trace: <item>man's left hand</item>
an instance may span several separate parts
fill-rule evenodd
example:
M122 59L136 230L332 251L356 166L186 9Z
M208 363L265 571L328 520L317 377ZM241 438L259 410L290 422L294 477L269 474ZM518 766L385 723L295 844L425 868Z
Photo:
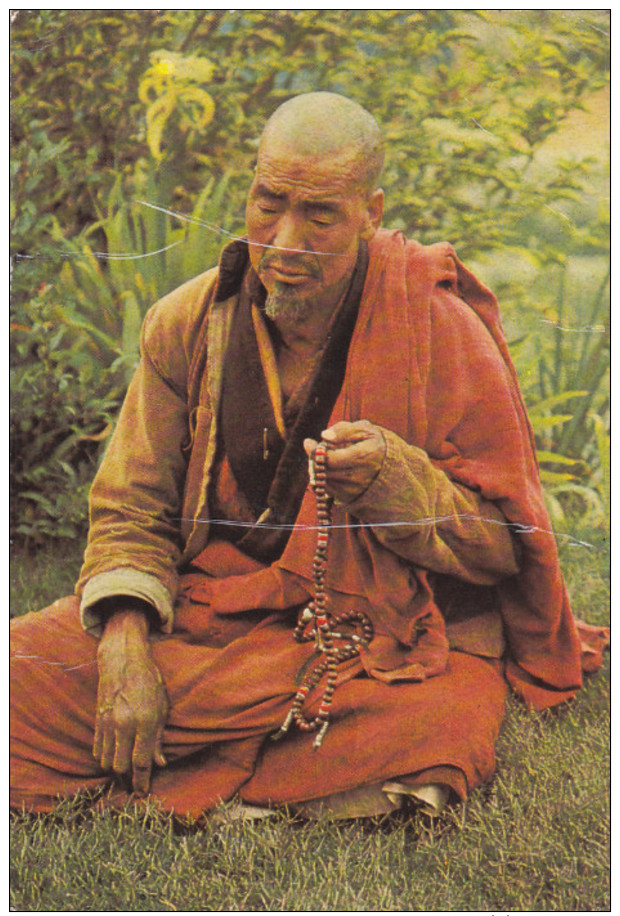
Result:
M345 504L352 501L364 492L379 473L386 453L386 443L381 428L364 419L356 422L341 421L322 432L322 438L328 445L326 470L328 491L337 501ZM304 444L306 453L311 459L319 443L313 439L305 439Z

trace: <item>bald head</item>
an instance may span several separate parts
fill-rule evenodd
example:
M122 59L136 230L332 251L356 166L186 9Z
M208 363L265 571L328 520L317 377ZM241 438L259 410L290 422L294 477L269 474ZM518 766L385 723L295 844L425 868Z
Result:
M354 162L357 183L361 190L372 193L378 186L384 157L384 141L379 127L373 116L357 103L338 94L327 92L313 92L294 97L279 107L270 118L262 134L258 157L267 144L290 150L295 156L330 157L351 156Z

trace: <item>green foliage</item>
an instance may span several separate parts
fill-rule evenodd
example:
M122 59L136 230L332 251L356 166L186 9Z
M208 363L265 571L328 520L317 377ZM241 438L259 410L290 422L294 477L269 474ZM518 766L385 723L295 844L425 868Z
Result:
M523 11L370 10L314 10L170 11L27 11L14 22L14 132L19 146L28 142L30 118L37 118L49 133L67 138L79 178L71 200L65 200L62 221L71 235L77 226L71 222L76 196L92 207L100 188L104 196L118 173L127 174L147 149L146 124L139 92L150 84L157 104L174 88L208 81L216 116L187 142L181 169L176 173L180 193L193 193L209 173L220 174L228 167L241 176L229 206L238 215L262 124L278 103L299 92L323 88L342 92L368 106L385 129L389 150L384 182L389 191L386 221L428 241L449 237L465 255L523 239L523 222L549 204L574 197L584 170L577 165L545 175L537 174L536 151L586 95L607 83L609 44L600 38L608 22L605 12ZM83 159L88 149L97 149L97 178L91 190L82 189ZM41 42L38 35L47 31L60 41ZM83 55L88 55L88 78L81 73Z
M78 538L84 534L87 520L86 500L102 442L111 430L114 417L120 405L124 390L104 366L93 361L74 344L69 327L56 322L45 291L41 290L28 306L20 310L23 324L13 324L15 355L11 376L10 428L12 451L10 470L11 504L11 531L15 537L33 547L38 547L49 538Z
M135 200L130 204L124 201L117 183L110 196L105 215L77 237L67 241L57 225L52 231L66 258L54 287L56 319L75 332L76 345L81 347L84 357L121 372L127 384L137 365L141 324L146 310L162 295L216 263L220 245L219 237L209 232L205 240L204 224L212 225L219 219L228 181L226 174L218 183L209 180L197 198L189 223L171 216L164 208L150 206L142 198L148 199L155 182L155 168L152 162L145 172L137 172L134 184ZM107 255L101 258L90 241L103 233Z
M82 551L80 543L69 544L66 540L48 540L35 552L15 548L11 551L9 576L11 613L17 617L32 611L37 611L51 604L60 597L73 594L74 588L82 563Z
M590 285L579 303L561 293L563 262L599 262L608 245L608 224L596 201L605 195L602 164L574 151L548 152L553 135L608 82L609 52L607 11L329 10L193 10L18 10L12 26L12 135L13 321L35 328L36 290L46 283L46 321L64 333L63 354L55 363L75 381L71 394L87 400L98 391L89 380L106 378L116 394L103 403L98 428L107 428L108 406L125 384L137 357L138 328L147 306L172 287L215 263L224 229L242 233L244 201L264 120L279 103L299 92L320 89L342 92L371 109L384 128L388 149L383 182L387 200L385 223L427 243L449 238L463 258L484 261L482 276L498 274L501 309L526 342L515 347L516 362L535 424L545 473L558 511L584 487L596 494L603 485L599 423L608 424L606 397L607 335L576 337L560 330L570 317L578 325L604 323L605 285L597 301ZM39 373L27 365L37 341L25 344L23 329L16 338L13 365L37 387L42 405L59 394L54 372ZM37 487L17 475L14 484L51 501L47 514L60 497L57 485L47 481L43 453ZM81 408L56 397L57 427L72 436ZM162 210L188 214L195 222L179 222ZM512 277L500 273L505 262L516 266Z
M567 475L557 475L556 479L551 479L545 494L552 521L556 530L567 531L570 524L572 531L579 531L583 529L600 528L609 536L610 530L610 475L611 463L610 435L608 424L598 415L592 412L587 418L594 430L594 440L596 444L596 454L593 471L588 475L588 484L581 483L579 476ZM558 455L549 460L557 463Z
M522 301L518 300L517 311L532 327L511 347L537 442L548 504L554 525L566 531L567 518L565 508L570 508L573 525L580 509L583 526L590 527L595 524L605 527L608 523L608 481L605 470L609 448L609 380L610 324L609 267L592 256L566 259L558 254L557 261L539 272L528 286L527 295L536 302L536 308L530 311L529 321Z
M64 158L48 176L48 188L58 188L63 202L58 208L43 187L34 200L37 211L42 214L55 212L70 235L92 222L100 189L110 189L116 174L130 171L138 155L146 151L143 106L138 97L139 82L148 67L151 52L165 46L180 50L190 33L192 20L186 11L118 10L23 10L14 15L12 27L12 91L11 124L14 154L17 161L24 161L31 143L33 121L52 142L64 141L66 148Z

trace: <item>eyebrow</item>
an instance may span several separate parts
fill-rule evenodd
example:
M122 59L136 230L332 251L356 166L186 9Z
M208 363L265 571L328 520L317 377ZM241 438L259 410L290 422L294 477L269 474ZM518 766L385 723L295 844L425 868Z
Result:
M260 182L256 187L256 194L265 197L275 200L282 200L286 198L286 194L277 192L271 189L267 186Z
M313 212L317 212L321 211L331 213L337 213L340 209L339 205L332 201L326 201L322 202L316 201L310 201L305 204L306 209Z

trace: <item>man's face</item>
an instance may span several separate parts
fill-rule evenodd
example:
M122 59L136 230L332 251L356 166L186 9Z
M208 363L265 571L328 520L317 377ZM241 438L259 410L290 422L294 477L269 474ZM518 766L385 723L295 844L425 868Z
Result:
M254 180L250 190L246 210L246 221L251 262L267 291L266 311L273 318L280 317L298 321L306 320L317 307L323 311L336 305L348 285L356 263L360 238L370 238L381 220L382 192L376 192L369 196L360 190L357 183L357 164L353 155L346 151L335 156L300 156L274 139L265 141L260 153Z

